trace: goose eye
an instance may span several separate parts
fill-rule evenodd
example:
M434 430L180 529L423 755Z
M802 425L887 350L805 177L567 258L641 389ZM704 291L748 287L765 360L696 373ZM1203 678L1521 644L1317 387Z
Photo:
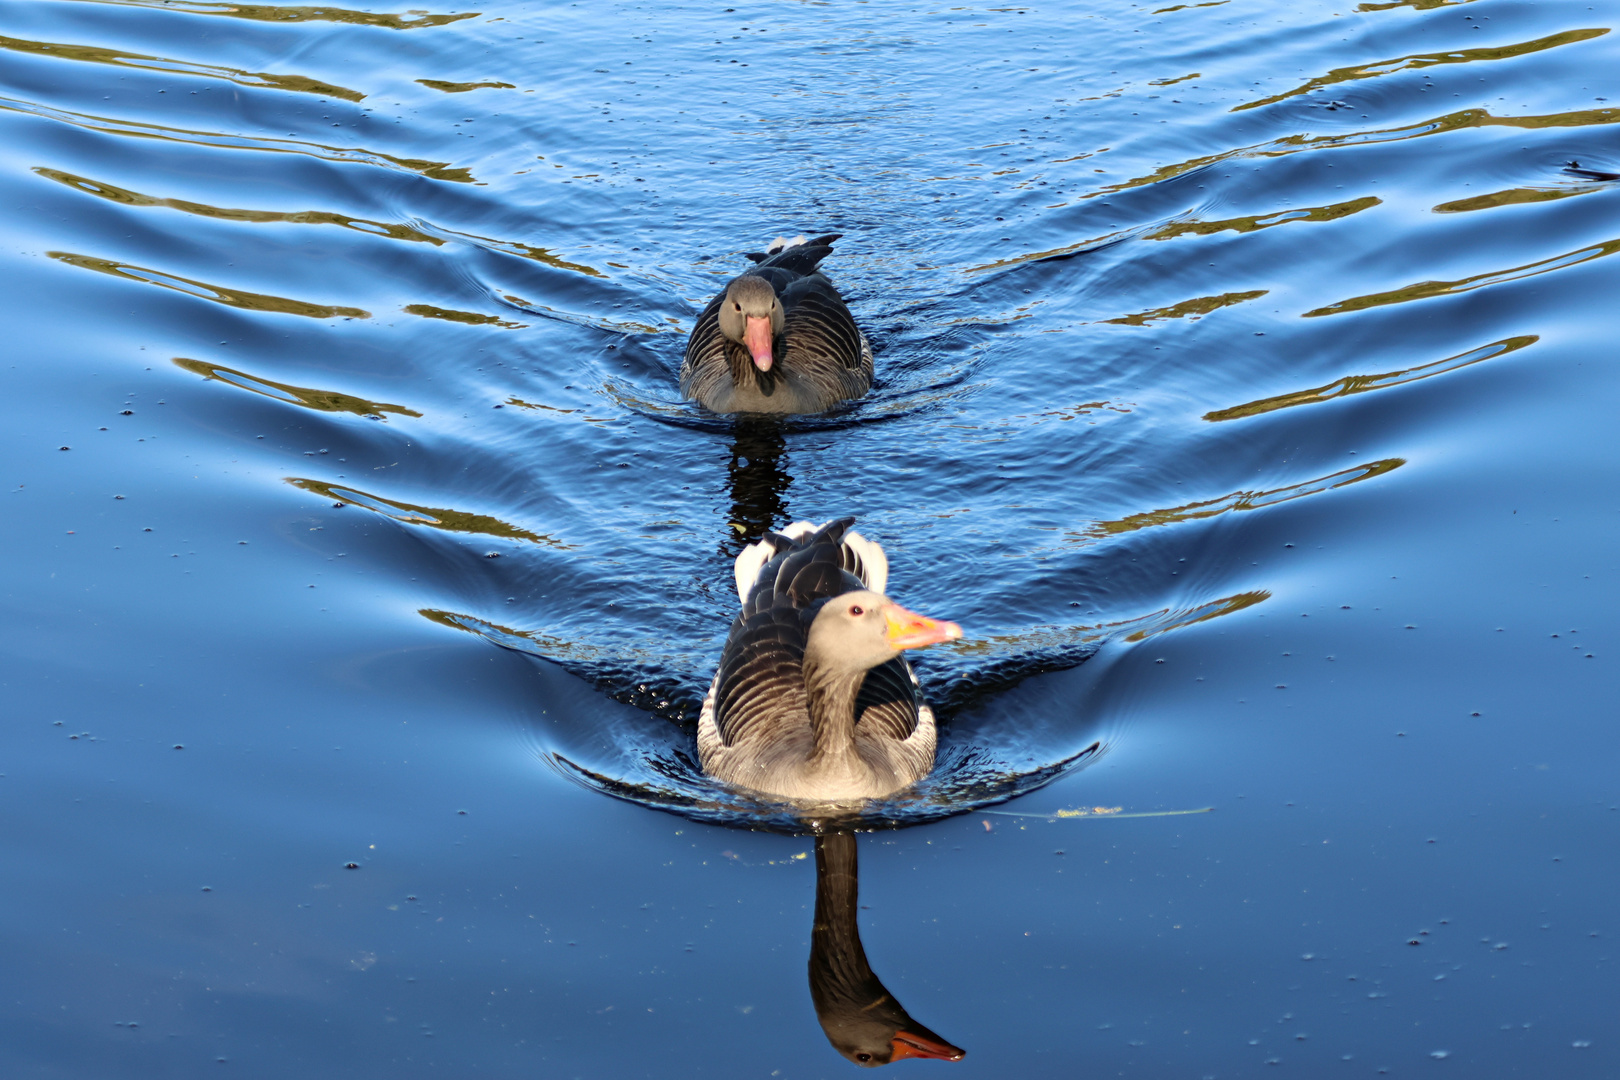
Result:
M852 605L849 610L849 613L853 616L860 616L864 614L864 609L858 605Z
M857 1060L861 1062L865 1062L870 1060L872 1055L868 1053L863 1052L856 1055Z
M741 312L741 307L739 303L734 302L734 309Z

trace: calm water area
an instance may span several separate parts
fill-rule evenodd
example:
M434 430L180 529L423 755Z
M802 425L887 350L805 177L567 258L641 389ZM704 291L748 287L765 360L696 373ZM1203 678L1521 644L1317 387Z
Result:
M204 0L0 0L0 614L0 1075L27 1079L848 1077L860 1035L842 1003L857 986L966 1057L893 1062L893 1072L943 1078L1620 1077L1620 480L1616 314L1620 305L1620 2L1493 0L1096 0L987 7L834 0L497 2L474 10L285 6ZM914 660L943 726L936 774L819 838L791 814L722 790L695 769L694 722L736 606L731 560L767 527L849 515L889 552L892 597L967 634ZM678 397L677 371L696 312L775 235L843 233L825 266L876 349L874 391L826 416L775 422L714 416Z

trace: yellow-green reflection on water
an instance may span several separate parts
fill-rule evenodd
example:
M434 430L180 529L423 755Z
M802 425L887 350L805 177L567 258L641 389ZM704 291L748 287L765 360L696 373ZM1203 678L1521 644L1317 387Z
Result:
M1187 607L1163 609L1127 619L1095 624L1055 625L1037 626L1015 634L978 636L955 643L954 650L964 655L985 656L1042 653L1067 653L1113 638L1134 642L1251 607L1270 598L1268 590L1253 590Z
M20 99L0 98L0 109L23 113L102 133L184 143L212 148L306 155L324 160L363 164L415 173L431 179L460 183L474 183L469 169L451 167L448 163L398 157L356 148L341 148L293 139L271 138L192 130L78 113Z
M1323 386L1272 397L1225 409L1208 412L1203 417L1206 421L1217 422L1245 418L1293 406L1319 403L1337 398L1403 384L1426 378L1519 350L1538 341L1540 335L1523 335L1501 340L1448 358L1409 368L1376 375L1347 376Z
M451 82L428 79L418 79L416 82L429 88L448 93L462 93L483 88L503 88L508 89L515 88L514 84L496 81L468 82Z
M1498 126L1525 129L1537 129L1607 125L1620 121L1620 108L1607 107L1533 116L1499 117L1479 108L1461 110L1429 120L1394 128L1318 136L1299 134L1163 166L1149 174L1100 188L1080 197L1090 199L1168 180L1226 161L1248 157L1280 157L1306 151L1393 142L1464 129Z
M465 241L489 249L595 277L606 276L592 266L565 261L544 248L444 229L425 223L420 227L404 224L380 222L326 211L289 212L218 207L186 200L147 195L104 182L56 169L35 166L36 174L89 194L128 206L165 208L212 219L249 223L332 225L386 238L441 246L452 241Z
M1018 255L967 268L965 272L970 274L979 273L1025 263L1072 256L1105 247L1134 235L1132 230L1121 231L1055 248ZM963 324L981 320L970 318L955 321Z
M493 315L475 313L437 307L425 304L411 304L402 309L407 313L425 318L436 319L470 325L492 325L507 329L523 328L529 324L505 321Z
M56 169L37 167L32 170L37 174L91 195L129 206L166 208L212 219L250 223L280 223L333 225L394 239L443 245L446 241L407 225L377 222L324 211L285 212L217 207L186 200L151 196Z
M1382 199L1366 196L1342 202L1318 207L1305 207L1213 221L1178 219L1153 227L1104 235L1054 249L1024 254L969 268L966 272L976 273L1022 263L1069 256L1100 248L1130 236L1136 239L1165 240L1191 235L1211 235L1225 231L1246 233L1295 222L1325 222L1337 220L1381 204Z
M1231 292L1214 296L1195 298L1172 305L1135 314L1101 321L1106 323L1136 326L1145 326L1155 320L1188 317L1198 317L1216 310L1266 295L1269 290L1252 290L1254 291Z
M407 524L418 524L453 532L481 534L516 540L523 540L567 550L569 546L552 537L517 527L490 516L449 509L426 507L388 499L360 491L352 487L304 478L290 477L286 481L294 486L332 500L365 508Z
M1479 288L1526 278L1576 265L1620 251L1620 238L1522 266L1500 271L1489 272L1454 281L1425 281L1385 292L1352 298L1304 313L1303 317L1316 317L1448 295L1453 295Z
M69 264L118 277L171 289L206 300L241 309L289 314L320 319L343 317L369 319L371 314L363 309L315 304L303 301L227 288L113 260L65 252L49 251L46 256Z
M1174 524L1211 517L1224 513L1256 509L1341 487L1390 472L1406 463L1403 458L1389 458L1335 472L1316 479L1265 491L1240 491L1215 499L1192 503L1177 507L1140 513L1119 520L1098 522L1084 529L1077 538L1093 540L1150 527Z
M324 6L286 6L216 2L205 0L83 0L81 1L195 14L214 15L264 22L293 22L324 21L396 29L409 29L438 26L478 17L480 12L435 15L419 11L396 14L364 12Z
M504 404L508 406L518 407L526 409L536 409L568 414L580 411L576 409L569 409L533 402L528 402L514 396L509 396Z
M323 412L340 412L380 418L389 413L410 417L421 417L421 413L400 405L377 402L338 392L300 387L264 379L208 361L177 357L172 360L179 367L210 380L217 380L282 401Z
M1250 232L1298 221L1324 222L1337 220L1381 204L1382 200L1376 197L1368 196L1320 207L1310 207L1215 221L1183 221L1170 223L1143 235L1143 239L1165 240L1185 235L1209 235L1224 231Z
M605 274L591 266L565 260L551 253L549 249L508 241L502 241L470 234L446 231L447 235L471 241L489 249L537 261L558 269L568 270L599 278L606 278Z
M1189 626L1246 609L1269 599L1272 594L1267 590L1251 590L1185 609L1172 610L1127 634L1124 640L1131 642L1138 642L1159 634Z
M40 42L0 36L0 49L47 57L105 64L143 70L221 79L243 86L306 93L358 102L366 96L362 93L302 76L249 72L232 68L168 59L103 47Z
M602 651L594 646L569 641L534 630L518 630L471 616L439 609L423 608L418 613L436 624L474 634L509 648L550 657L557 656L570 660L597 659Z
M1356 11L1365 12L1388 10L1400 7L1410 7L1416 10L1430 10L1473 2L1473 0L1388 0L1388 2L1364 2L1357 6Z
M1566 31L1519 44L1418 54L1365 64L1333 69L1326 75L1315 78L1294 89L1262 99L1236 106L1231 111L1241 111L1260 107L1336 84L1440 65L1508 59L1530 54L1568 44L1590 40L1608 33L1609 28L1586 28Z
M1434 212L1445 213L1465 212L1508 205L1544 202L1602 190L1605 185L1593 183L1552 188L1516 188L1440 204L1433 207Z

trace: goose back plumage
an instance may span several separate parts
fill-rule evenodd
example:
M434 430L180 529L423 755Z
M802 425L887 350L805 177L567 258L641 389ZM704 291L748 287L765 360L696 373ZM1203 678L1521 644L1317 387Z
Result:
M853 591L881 592L887 582L888 564L881 547L852 531L853 518L842 518L818 527L801 521L750 546L736 560L736 575L742 609L734 621L699 719L698 750L705 771L729 782L793 798L824 798L826 792L793 775L809 756L813 735L804 675L804 657L811 622L829 599ZM936 746L933 713L923 701L912 668L902 655L867 670L854 703L856 749L874 773L891 777L893 791L928 773Z
M759 370L746 346L722 333L720 313L726 290L715 297L698 317L687 346L680 379L681 394L716 412L821 413L841 401L862 396L869 390L874 372L871 348L835 287L818 268L840 234L830 234L807 240L776 241L767 253L749 253L757 265L743 275L769 282L784 310L783 327L773 340L771 370Z

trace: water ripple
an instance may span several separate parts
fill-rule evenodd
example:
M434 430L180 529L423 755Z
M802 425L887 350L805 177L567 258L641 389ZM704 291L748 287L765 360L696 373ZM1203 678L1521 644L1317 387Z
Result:
M292 6L214 2L210 0L78 0L82 2L192 14L221 16L254 21L279 23L330 22L404 30L445 25L477 17L482 13L431 14L424 11L414 11L403 14L375 13L324 6Z
M1306 312L1303 317L1318 317L1388 305L1458 294L1476 289L1518 280L1570 267L1620 251L1620 238L1521 266L1499 271L1491 271L1452 281L1425 281L1383 292L1355 297Z
M520 540L564 550L571 547L556 538L512 525L492 516L458 510L421 506L364 492L347 485L290 476L287 483L343 505L358 506L405 524L424 525L451 532L488 535L505 539Z
M1233 107L1231 111L1236 112L1257 108L1338 84L1378 77L1406 70L1415 70L1442 65L1510 59L1562 46L1591 40L1609 33L1609 28L1586 28L1566 31L1519 44L1414 54L1389 60L1333 69L1326 75L1315 78L1294 89Z
M85 45L40 42L0 36L0 49L39 56L133 68L142 70L220 79L242 86L296 92L357 102L366 97L362 93L303 76L248 72L232 68L157 57L115 49Z
M1456 370L1460 368L1522 349L1540 340L1539 335L1521 335L1486 345L1437 361L1375 375L1347 376L1322 386L1267 398L1228 408L1205 413L1203 419L1213 422L1241 419L1295 406L1321 403L1338 398L1401 385Z
M306 388L255 377L244 372L212 362L177 357L172 360L179 367L210 380L217 380L287 403L322 412L342 412L382 421L389 413L418 419L424 414L404 406L373 401L340 392Z
M370 312L356 308L325 305L215 285L116 260L59 251L47 251L47 256L67 264L122 278L178 291L194 297L241 309L294 315L317 319L349 318L370 319Z
M309 156L334 162L360 164L417 174L432 179L461 183L476 182L468 169L453 167L448 163L421 159L401 158L357 148L343 148L299 140L185 129L78 113L24 100L0 97L0 109L23 113L106 134L159 140L214 148Z

